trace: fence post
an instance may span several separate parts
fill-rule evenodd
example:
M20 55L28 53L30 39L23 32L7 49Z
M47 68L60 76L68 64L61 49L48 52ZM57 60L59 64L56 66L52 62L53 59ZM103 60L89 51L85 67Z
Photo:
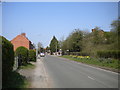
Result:
M15 56L14 58L14 62L13 71L17 70L18 68L18 56Z
M20 53L18 56L18 69L22 64L22 57Z

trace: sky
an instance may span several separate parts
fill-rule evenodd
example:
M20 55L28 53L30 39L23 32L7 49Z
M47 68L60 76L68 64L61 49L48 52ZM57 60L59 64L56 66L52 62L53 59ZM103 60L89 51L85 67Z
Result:
M119 2L119 0L2 0L0 1L9 2Z
M118 17L118 3L116 2L5 2L3 3L2 4L2 35L9 40L11 40L15 37L23 32L25 33L29 40L36 44L40 41L43 45L45 47L49 45L52 38L55 35L58 40L59 40L64 37L64 40L74 29L87 30L91 33L91 29L95 28L97 26L104 30L105 31L110 31L111 27L110 25L112 22L112 21L117 19Z

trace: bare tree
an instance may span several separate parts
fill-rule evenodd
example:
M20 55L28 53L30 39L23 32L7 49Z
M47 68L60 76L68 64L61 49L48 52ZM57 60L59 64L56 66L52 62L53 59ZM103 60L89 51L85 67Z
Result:
M38 53L40 53L43 47L42 43L40 42L38 42Z

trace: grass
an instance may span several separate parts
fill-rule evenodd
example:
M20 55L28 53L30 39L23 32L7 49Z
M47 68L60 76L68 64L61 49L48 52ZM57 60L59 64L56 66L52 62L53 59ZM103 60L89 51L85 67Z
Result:
M81 58L83 59L79 58L74 58L68 55L64 55L59 57L67 58L67 59L75 61L84 63L98 66L110 68L118 70L116 69L120 69L120 65L118 63L119 60L113 59L102 59L98 58L100 59L96 58L92 58L86 59L88 58Z
M8 78L5 80L3 80L2 85L3 90L5 88L26 88L28 86L28 82L25 77L21 75L15 71L14 71L10 73Z
M19 70L20 69L34 69L35 67L36 66L30 63L20 66Z

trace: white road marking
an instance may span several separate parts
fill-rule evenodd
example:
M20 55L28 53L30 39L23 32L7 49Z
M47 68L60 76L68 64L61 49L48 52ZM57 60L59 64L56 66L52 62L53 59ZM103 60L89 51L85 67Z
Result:
M87 77L93 80L95 80L95 79L89 76Z

